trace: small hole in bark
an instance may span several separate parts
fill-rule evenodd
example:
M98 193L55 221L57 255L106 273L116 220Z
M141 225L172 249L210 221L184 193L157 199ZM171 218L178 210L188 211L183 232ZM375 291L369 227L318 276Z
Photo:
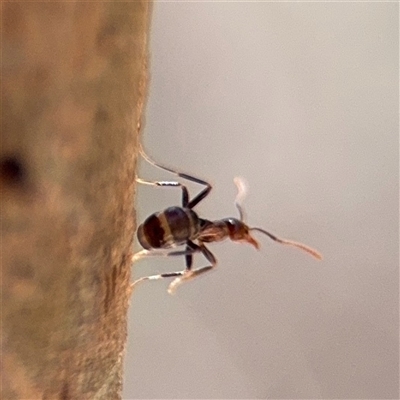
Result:
M0 163L0 177L2 181L6 184L11 185L18 185L23 183L26 174L25 169L21 161L17 157L13 156L6 156L1 158Z

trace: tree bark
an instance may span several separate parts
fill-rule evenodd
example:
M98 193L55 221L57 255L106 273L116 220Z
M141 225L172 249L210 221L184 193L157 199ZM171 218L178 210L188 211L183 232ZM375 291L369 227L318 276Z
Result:
M131 247L135 228L133 205L135 170L139 124L143 107L147 82L147 44L150 4L144 0L128 2L9 2L1 4L2 39L1 76L1 144L0 157L2 300L1 309L2 399L121 399L122 366L127 332L127 311L130 294Z

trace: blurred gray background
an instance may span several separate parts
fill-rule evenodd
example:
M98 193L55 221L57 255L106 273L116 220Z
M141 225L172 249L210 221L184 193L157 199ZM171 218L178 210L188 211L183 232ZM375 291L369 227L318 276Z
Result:
M261 250L229 242L209 246L219 260L217 270L181 287L175 296L167 295L168 280L142 283L132 295L123 398L269 398L286 399L309 398L399 398L398 386L399 360L399 222L398 117L399 5L395 3L303 3L157 2L154 7L151 35L151 83L143 141L148 153L158 161L212 181L214 188L209 197L195 209L203 216L212 219L238 215L233 204L236 191L232 178L242 175L250 187L245 203L249 224L316 247L325 255L321 263L299 251L275 243L260 234ZM139 186L138 195L138 223L142 222L150 213L180 203L180 190ZM141 260L134 265L134 277L183 269L183 258ZM141 163L140 176L145 179L174 179L169 174ZM195 257L196 265L206 265L202 256ZM200 187L189 184L192 194Z

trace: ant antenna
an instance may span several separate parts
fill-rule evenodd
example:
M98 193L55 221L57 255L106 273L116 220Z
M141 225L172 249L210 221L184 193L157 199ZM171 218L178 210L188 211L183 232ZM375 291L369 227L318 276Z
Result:
M235 177L234 180L234 184L236 185L238 192L234 203L239 212L240 220L240 221L244 221L245 219L245 213L244 209L242 205L243 201L246 196L247 192L247 186L243 178L239 177Z
M298 242L279 238L263 229L259 228L251 228L248 230L254 230L263 233L275 241L282 244L287 245L293 246L302 250L308 253L314 257L319 260L322 260L322 256L319 252L314 249L313 249L308 246Z
M306 245L299 242L279 238L261 228L255 228L249 228L249 231L255 230L260 232L266 235L278 243L292 246L302 250L308 253L317 259L322 261L322 255L317 251ZM242 205L244 199L247 193L247 187L244 179L240 177L235 177L234 182L238 190L238 193L235 200L235 205L239 212L240 217L240 221L244 222L245 218L245 213L244 209Z

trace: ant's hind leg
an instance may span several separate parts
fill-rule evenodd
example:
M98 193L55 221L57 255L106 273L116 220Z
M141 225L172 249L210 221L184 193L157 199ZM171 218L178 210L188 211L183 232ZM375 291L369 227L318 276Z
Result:
M132 283L131 288L140 282L147 280L156 280L166 278L174 277L178 277L186 274L188 270L190 270L192 263L193 254L202 250L196 245L192 246L188 244L185 250L178 251L160 252L153 250L142 250L132 256L132 261L136 261L141 258L151 256L162 256L166 257L173 256L180 256L184 255L186 259L186 269L182 271L172 272L154 275L139 278Z
M152 165L159 168L169 172L182 178L202 185L206 187L197 195L184 206L190 209L194 207L208 195L212 188L211 184L201 179L181 172L171 168L158 163L151 159L144 151L142 145L140 145L140 153L145 160Z
M185 271L179 271L177 272L166 273L155 275L147 276L140 278L136 280L131 284L131 288L132 288L137 284L143 281L148 280L156 280L173 277L181 276L185 274Z
M150 257L161 257L178 256L182 256L182 255L186 256L190 254L190 255L200 250L195 249L191 249L187 248L186 250L169 251L163 250L152 250L154 249L149 250L143 249L135 253L132 257L132 262L135 262L143 258Z
M171 283L168 288L168 293L172 295L176 292L177 288L185 282L192 280L198 276L203 274L215 268L217 263L215 256L202 244L199 246L191 242L191 244L197 247L199 251L201 251L206 258L211 264L211 265L199 268L195 270L188 270L183 274L174 279Z

